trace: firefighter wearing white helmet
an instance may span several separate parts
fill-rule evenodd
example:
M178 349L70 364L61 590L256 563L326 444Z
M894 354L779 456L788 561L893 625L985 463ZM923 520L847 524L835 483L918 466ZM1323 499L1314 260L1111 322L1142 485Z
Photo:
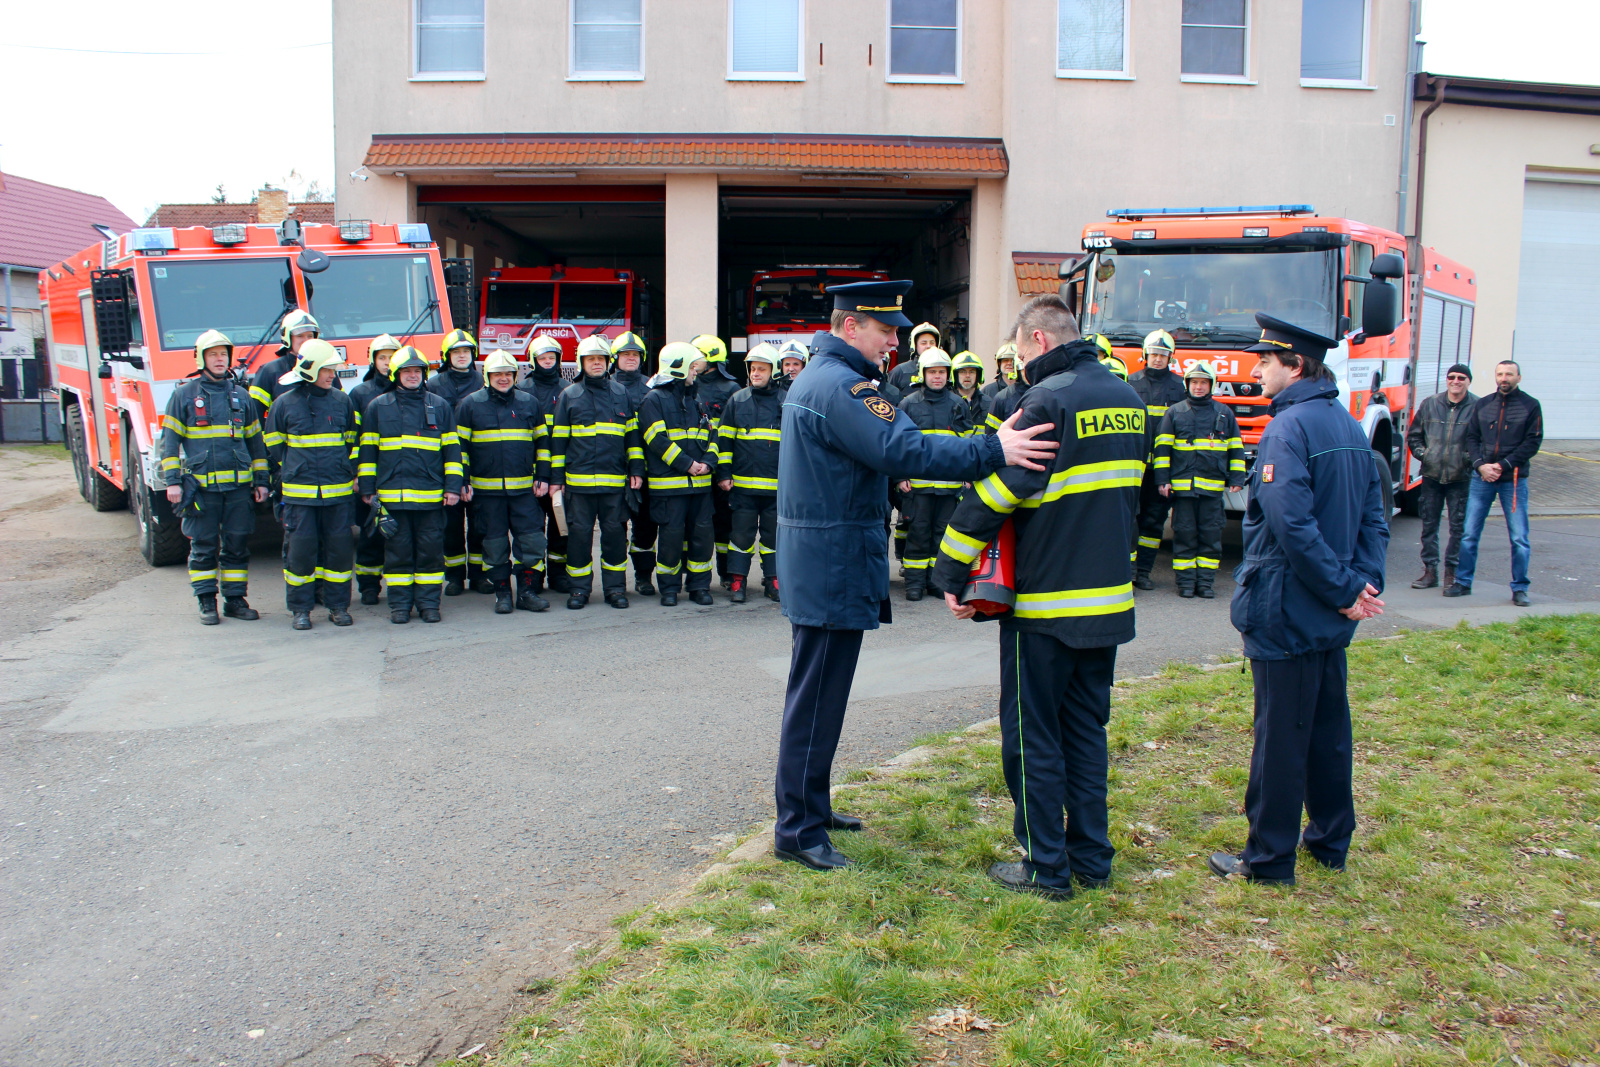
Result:
M698 402L709 420L709 429L715 441L725 405L741 387L740 382L728 369L726 346L719 337L704 333L690 342L706 356L707 368L698 378L695 386ZM717 572L722 588L727 589L732 584L728 565L731 528L731 502L728 493L717 487L713 491L713 530Z
M362 518L356 538L354 574L362 605L372 606L379 602L384 560L384 538L377 519L378 505L371 505ZM381 334L368 345L369 364L363 379L349 393L354 408L359 432L366 411L374 400L395 388L390 369L392 358L402 347L398 339L389 334Z
M259 368L249 386L251 394L263 412L270 408L271 403L282 390L282 376L293 366L295 357L305 342L319 336L319 326L316 319L303 310L293 309L282 320L282 343L271 360Z
M783 344L777 351L779 362L778 384L783 393L787 391L806 364L809 358L809 350L799 342L791 340Z
M924 477L900 479L901 511L907 525L903 560L906 600L915 602L923 599L944 531L964 486L963 481ZM899 410L906 414L924 436L969 436L973 428L968 403L949 386L953 359L941 349L930 346L917 359L921 384L900 401Z
M516 608L537 612L547 610L549 604L526 584L514 599L511 579L514 563L511 538L515 536L517 554L541 559L545 551L542 515L536 486L539 450L545 446L546 426L534 396L515 387L517 360L499 349L487 355L482 368L488 385L461 401L455 414L473 526L481 531L484 574L494 586L496 614L511 614Z
M751 563L759 536L763 590L768 599L779 600L776 573L776 506L778 459L781 434L783 392L776 382L780 353L771 343L760 343L744 357L749 386L733 394L725 408L718 430L717 486L729 496L731 512L730 549L728 556L730 599L735 603L745 603Z
M541 466L548 467L550 433L558 397L568 384L562 375L560 365L564 350L560 340L546 334L535 337L528 346L528 363L524 365L526 373L518 387L534 396L548 433L537 452ZM517 555L519 562L519 589L531 590L537 596L546 588L565 595L569 588L566 570L566 539L556 521L552 499L547 493L537 496L545 518L545 555L541 558L518 546Z
M690 343L671 342L658 352L659 373L651 379L651 390L641 404L638 418L645 447L652 516L660 530L656 570L661 604L672 607L685 585L694 604L711 605L710 580L714 554L712 483L719 457L712 436L711 419L698 401L694 387L707 362L703 350Z
M195 343L197 374L175 386L163 415L160 472L167 499L189 540L189 576L203 625L218 625L222 616L253 621L260 616L246 601L250 537L255 525L254 505L267 497L268 466L257 403L231 372L234 344L220 331L206 330ZM219 615L217 604L219 587L225 602Z
M997 348L995 356L996 373L994 379L983 387L983 392L992 401L997 394L1010 386L1015 380L1016 346L1014 342L1008 340Z
M1217 375L1207 361L1197 361L1184 375L1189 395L1166 410L1157 432L1153 465L1160 494L1172 502L1173 568L1180 597L1214 598L1213 581L1220 563L1222 533L1225 519L1223 493L1240 491L1246 479L1245 456L1239 426L1232 412L1212 397Z
M482 533L471 522L467 493L454 505L447 507L445 522L445 596L457 596L469 587L480 594L493 593L493 585L483 576L482 551ZM456 411L461 401L484 386L484 380L476 365L478 348L474 338L467 330L455 329L445 336L441 344L439 369L427 382L427 389L445 400L452 412Z
M280 488L279 516L285 530L283 571L286 585L286 601L295 630L310 630L310 613L319 594L333 624L346 627L354 621L349 613L356 471L353 456L357 446L358 429L352 402L337 386L337 370L345 362L334 347L318 338L302 343L293 369L279 379L282 390L268 412L263 439Z
M628 553L634 569L636 592L642 596L655 595L654 578L658 528L649 513L648 487L642 486L636 490L629 490L625 497L628 508ZM646 351L643 339L633 332L625 332L612 342L612 380L625 388L635 416L650 387L643 368Z
M1147 466L1141 485L1138 533L1133 582L1136 589L1152 589L1153 585L1150 575L1155 563L1171 505L1169 499L1159 492L1160 480L1153 463L1156 438L1161 421L1171 405L1181 402L1186 396L1184 381L1169 368L1176 347L1170 333L1161 328L1147 334L1143 343L1144 368L1129 376L1128 383L1146 405Z
M902 396L908 394L919 379L919 366L918 359L923 353L940 345L941 337L938 327L930 322L923 322L912 329L909 338L912 349L911 357L895 365L887 375L886 381Z

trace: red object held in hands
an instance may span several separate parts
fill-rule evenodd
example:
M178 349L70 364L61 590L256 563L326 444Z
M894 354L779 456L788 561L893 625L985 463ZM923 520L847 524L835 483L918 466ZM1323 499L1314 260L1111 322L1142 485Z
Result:
M961 603L975 607L980 618L991 618L1010 613L1015 606L1015 537L1012 519L1008 518L992 541L987 545L974 562L969 578L959 597Z

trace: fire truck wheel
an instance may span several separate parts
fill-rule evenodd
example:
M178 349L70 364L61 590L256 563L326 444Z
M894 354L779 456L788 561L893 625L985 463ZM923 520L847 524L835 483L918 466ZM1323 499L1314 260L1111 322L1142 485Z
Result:
M75 477L80 494L86 502L90 499L90 491L89 475L84 428L80 408L74 403L68 407L66 414L66 438L72 461Z
M1374 449L1373 453L1375 464L1377 468L1382 496L1382 507L1386 522L1393 517L1395 509L1395 492L1392 474L1388 457L1381 451Z
M152 566L167 566L187 560L189 544L175 515L157 523L152 513L154 505L150 492L144 480L143 468L130 433L124 432L124 469L128 487L128 505L138 524L141 553Z
M82 431L82 415L79 407L79 446L83 453L87 473L85 499L97 511L105 512L119 510L126 506L126 492L100 474L95 468L89 457L86 437Z

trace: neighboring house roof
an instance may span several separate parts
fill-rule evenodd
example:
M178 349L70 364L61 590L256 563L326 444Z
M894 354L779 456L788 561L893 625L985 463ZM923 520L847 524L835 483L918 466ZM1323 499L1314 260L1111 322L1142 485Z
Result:
M0 263L44 269L104 238L92 225L101 224L120 234L135 229L136 223L102 197L8 174L0 175Z
M1445 103L1535 111L1596 115L1600 115L1600 86L1515 81L1464 77L1420 72L1415 75L1413 90L1415 100L1441 100Z
M1019 295L1024 297L1058 293L1061 283L1059 273L1063 264L1075 264L1083 257L1079 253L1054 253L1012 252L1015 277Z
M612 169L812 171L833 174L905 173L1002 177L1010 165L1003 142L998 139L779 134L759 135L624 134L620 135L493 134L487 135L374 135L364 165L378 172L561 168Z
M245 203L162 204L156 208L144 225L148 227L166 227L213 226L221 223L238 222L253 224L259 222L257 205L254 201ZM321 202L299 202L289 204L293 217L304 223L335 223L335 213L333 201Z

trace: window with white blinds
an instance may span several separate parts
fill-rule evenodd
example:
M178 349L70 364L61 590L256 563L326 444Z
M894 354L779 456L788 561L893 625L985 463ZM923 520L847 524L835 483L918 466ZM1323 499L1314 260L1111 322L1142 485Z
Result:
M752 80L802 80L803 0L729 0L729 78Z
M890 81L947 82L960 80L960 28L961 0L890 0L889 9L890 22L889 31L890 51L888 68Z
M485 36L484 0L414 0L414 76L424 79L452 80L480 78L484 75Z
M1366 55L1368 48L1369 0L1302 0L1302 35L1301 82L1314 86L1365 86L1367 81Z
M571 0L570 72L573 79L638 78L642 76L643 44L642 0Z
M1057 73L1058 77L1126 77L1130 74L1127 29L1130 0L1058 0Z

